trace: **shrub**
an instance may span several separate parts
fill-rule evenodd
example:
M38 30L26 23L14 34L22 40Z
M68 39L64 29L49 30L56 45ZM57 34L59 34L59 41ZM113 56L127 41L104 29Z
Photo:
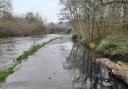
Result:
M98 52L100 52L102 54L108 54L108 53L113 51L114 52L119 46L117 43L111 40L107 40L106 39L102 40L100 44L99 44L97 48Z
M86 45L88 42L87 43L87 38L82 38L80 41L80 42L82 45Z
M0 37L9 37L20 36L24 36L39 35L46 34L47 32L46 28L43 24L43 23L38 21L38 23L36 20L32 22L27 22L27 20L23 17L16 17L16 16L14 17L13 15L12 19L5 19L3 20L1 16L0 21Z
M78 40L78 34L73 34L72 37L72 41L75 42Z

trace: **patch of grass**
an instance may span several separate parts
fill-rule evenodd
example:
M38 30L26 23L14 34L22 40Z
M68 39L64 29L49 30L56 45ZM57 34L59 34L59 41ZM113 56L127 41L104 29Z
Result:
M114 53L127 54L128 54L128 41L124 39L122 39L118 37L114 36L115 37L109 36L108 37L102 40L99 45L97 49L98 49L99 52L104 53L109 53L107 52L112 50L116 52Z
M115 51L119 46L119 45L111 40L102 40L102 41L98 46L97 50L102 54L107 54L111 51Z
M119 45L120 45L118 49L117 48L117 52L123 55L128 55L128 42L123 41L125 42L120 42Z
M80 44L88 46L88 45L90 42L89 37L87 35L86 37L82 38L84 37L81 38L79 42L80 42Z
M14 70L17 65L22 62L22 60L28 59L27 58L31 55L32 55L36 52L41 48L50 42L60 37L55 37L57 38L51 39L48 41L41 44L39 44L30 48L28 51L26 51L16 59L16 63L12 66L2 71L0 71L0 79L1 83L2 81L6 81L5 80L10 74L14 73Z
M41 44L39 44L30 48L28 51L26 51L16 59L18 63L23 62L21 61L27 59L30 55L32 55L36 52L42 47L52 41L58 38L53 38L55 39L50 39L50 40Z
M41 48L44 44L43 42L43 44L39 44L35 46L34 46L27 51L26 51L16 59L19 64L22 60L23 60L27 58L31 55L32 55Z
M118 36L108 36L108 37L102 40L99 44L97 48L97 52L100 53L98 54L104 57L108 56L109 58L115 61L128 61L128 43L127 39L122 39L118 37L120 36L116 37Z
M5 80L10 74L14 73L14 69L16 66L17 65L13 65L13 66L6 69L0 72L0 81L5 81Z

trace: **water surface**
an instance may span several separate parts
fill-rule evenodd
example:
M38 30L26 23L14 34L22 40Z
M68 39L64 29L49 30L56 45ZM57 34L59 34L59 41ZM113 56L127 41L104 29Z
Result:
M2 70L14 63L15 63L16 58L20 55L25 51L32 47L34 45L39 44L43 42L47 41L52 38L57 37L61 36L60 35L54 34L53 35L49 34L48 35L40 37L33 37L35 38L29 37L21 37L5 38L1 38L0 41L0 70Z

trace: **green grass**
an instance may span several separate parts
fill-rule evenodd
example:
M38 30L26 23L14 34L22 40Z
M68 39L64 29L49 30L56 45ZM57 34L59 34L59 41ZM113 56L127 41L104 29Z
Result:
M16 59L16 63L12 66L2 71L0 71L0 79L1 83L2 81L6 81L5 80L10 74L14 73L14 70L16 66L22 62L22 60L26 60L29 56L34 54L36 52L41 48L50 42L60 37L56 37L56 38L50 40L41 44L39 44L30 48L28 51L26 51Z
M127 39L124 39L123 37L123 39L118 36L109 36L107 37L100 42L97 48L97 51L100 56L101 54L101 58L103 55L103 58L106 54L107 55L112 57L112 61L114 59L115 62L116 60L123 61L128 61L128 43Z
M128 54L128 43L127 39L122 39L118 37L114 36L116 37L109 36L108 37L102 40L99 44L97 50L100 52L106 54L104 53L108 53L108 51L112 51L112 50L116 53L124 54Z
M90 43L90 42L88 38L89 37L84 37L86 38L81 38L79 42L81 42L79 43L85 46L85 45L88 46L86 45Z
M27 58L31 55L32 55L42 47L45 43L41 44L39 44L35 46L34 46L30 49L27 51L26 51L16 59L19 64L22 60L28 59Z
M5 80L10 74L14 73L14 68L15 70L16 65L13 65L13 66L6 69L0 72L0 81L5 81Z
M102 41L98 46L98 48L97 48L99 52L103 54L107 54L111 51L116 51L116 50L119 46L116 42L109 40L105 40L107 39L103 40Z

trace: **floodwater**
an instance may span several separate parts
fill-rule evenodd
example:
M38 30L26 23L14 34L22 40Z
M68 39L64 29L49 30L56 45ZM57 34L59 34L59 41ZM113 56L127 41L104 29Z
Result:
M41 43L47 41L52 38L54 37L61 36L59 35L49 35L51 34L41 37L37 37L33 38L29 37L20 37L8 38L4 38L0 39L0 70L2 70L14 63L15 63L16 58L20 55L25 51L29 49L30 48L32 48L30 47L39 43Z
M16 67L16 71L6 79L5 83L1 84L0 89L128 89L127 85L122 82L109 74L109 70L104 67L105 66L100 66L96 64L93 64L92 60L93 58L92 54L84 49L85 48L75 46L75 44L73 45L73 44L69 38L70 37L63 37L48 44L42 48L37 52L33 55L28 58L29 59L25 61L20 64ZM46 38L48 37L47 35Z
M87 49L87 48L82 46L78 44L74 44L73 47L70 58L66 61L68 62L72 65L74 72L75 73L73 73L75 77L74 78L74 89L128 89L128 86L122 81L114 76L111 71L104 66L99 64L98 65L98 60L96 60L95 54L96 53L91 50Z
M25 61L17 66L16 71L16 72L9 76L4 84L2 84L1 89L73 89L72 86L72 70L70 70L64 69L69 66L67 65L65 65L66 58L68 57L70 52L72 48L73 43L70 41L66 39L61 39L54 41L50 43L42 48L36 53L33 56L29 57L27 61Z

